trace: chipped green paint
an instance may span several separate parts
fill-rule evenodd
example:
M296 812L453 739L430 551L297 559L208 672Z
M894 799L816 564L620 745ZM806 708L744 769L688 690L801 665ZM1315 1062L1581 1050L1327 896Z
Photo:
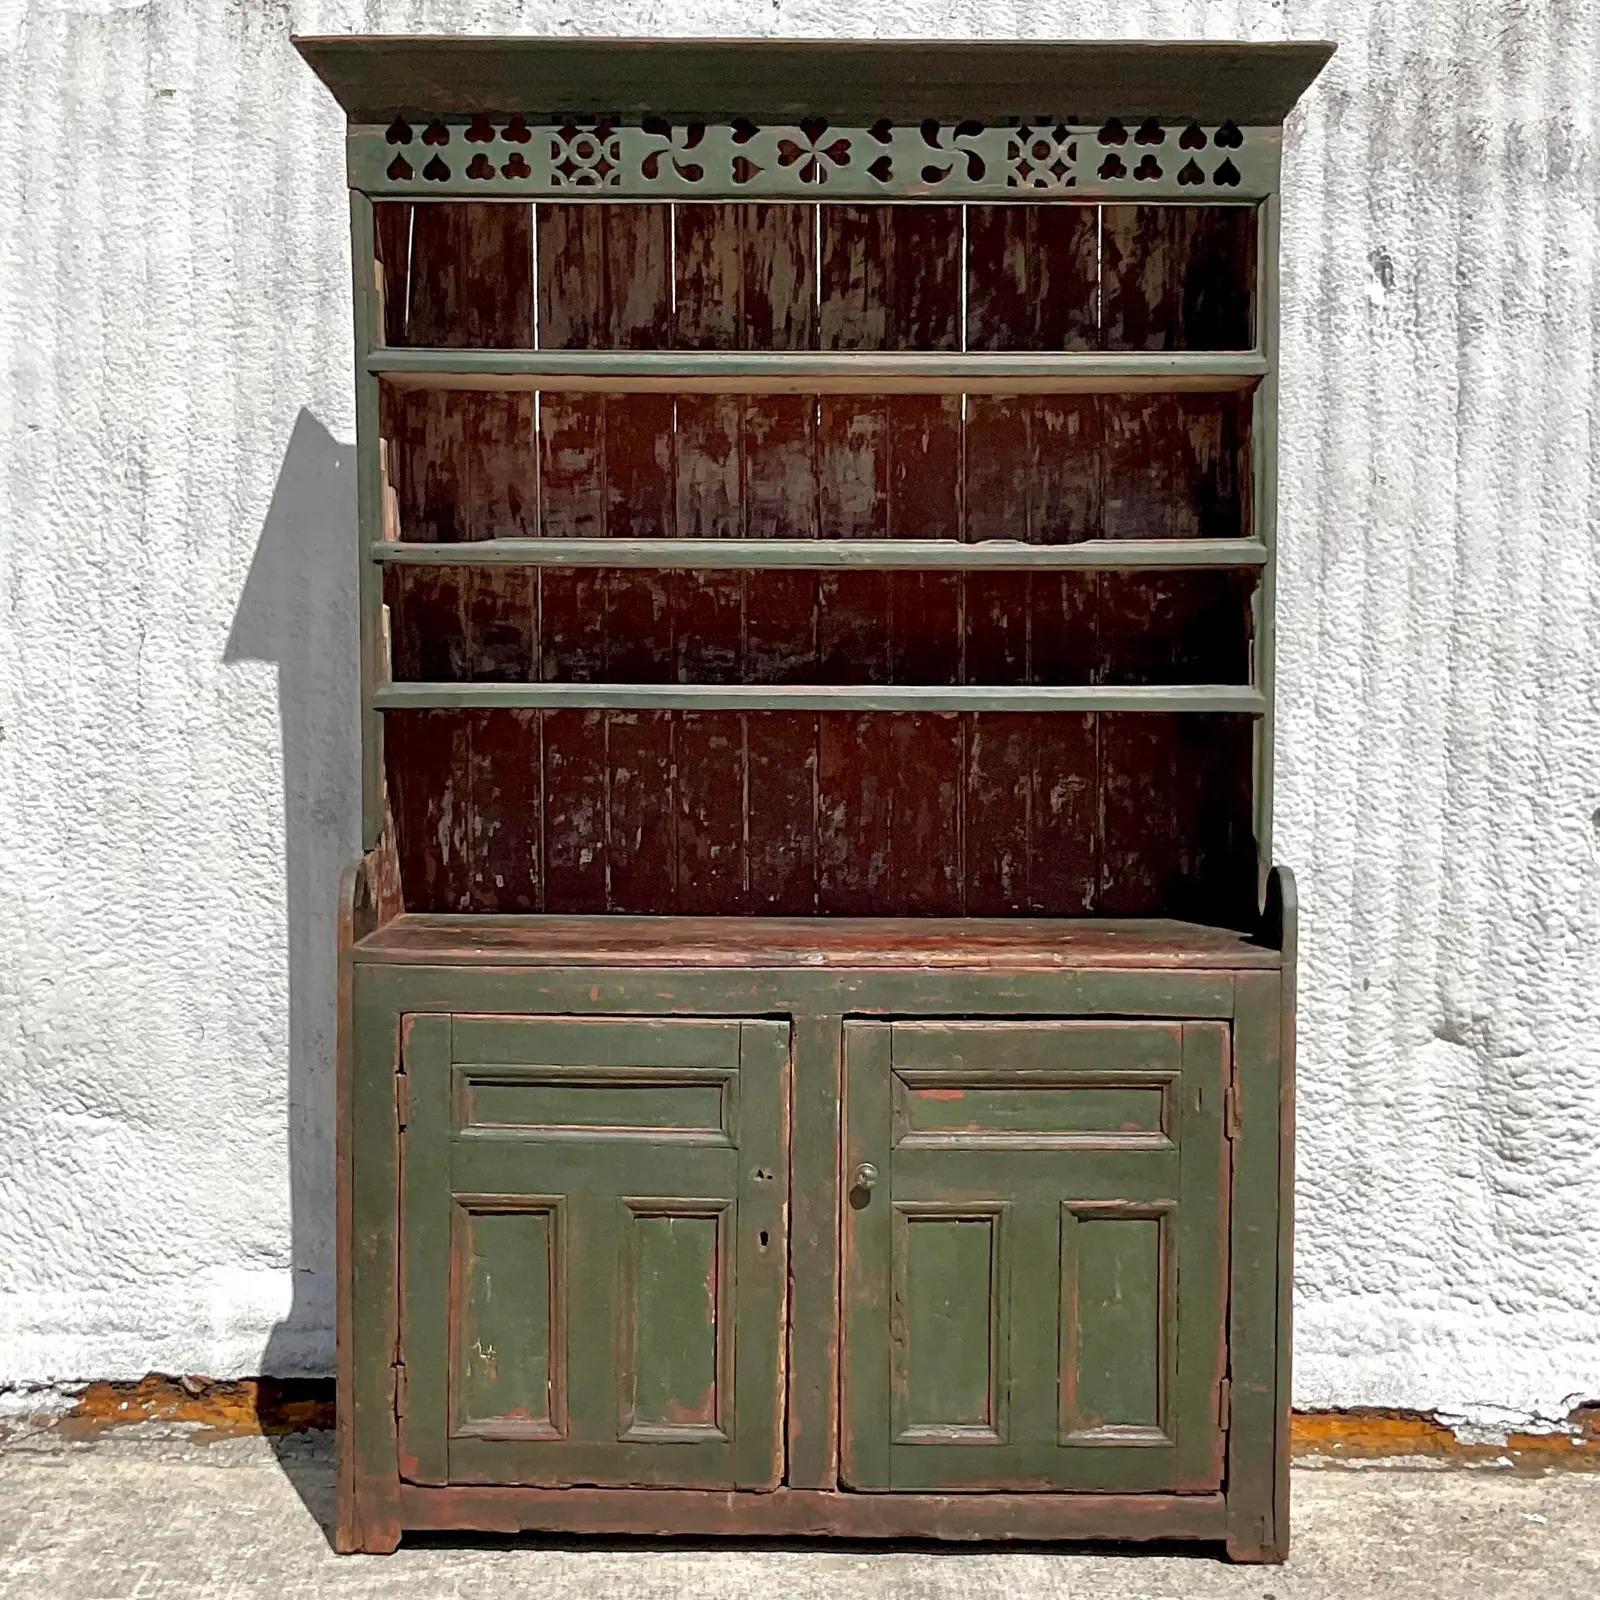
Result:
M1228 1029L1206 1023L956 1022L853 1023L847 1028L848 1168L871 1162L888 1180L852 1196L846 1251L846 1458L849 1483L867 1489L1205 1490L1220 1480L1224 1294L1221 1279L1228 1151L1223 1126ZM1011 1144L953 1139L893 1140L890 1104L899 1072L935 1070L991 1081L1079 1071L1091 1081L1158 1073L1173 1087L1162 1136L1132 1143L1031 1139Z
M782 1336L787 1028L782 1023L563 1017L513 1019L429 1013L409 1021L402 1349L408 1380L406 1477L425 1482L767 1487L776 1481L780 1420L777 1350ZM658 1076L693 1071L738 1082L738 1142L719 1126L710 1136L669 1126L613 1128L587 1120L597 1073L614 1094L631 1074L659 1094ZM543 1124L482 1124L463 1118L457 1079L487 1064L502 1074L522 1069L540 1081Z
M606 1130L611 1136L640 1135L702 1136L707 1142L728 1142L737 1096L737 1073L730 1070L641 1067L552 1068L541 1066L523 1068L468 1065L457 1067L461 1127L518 1129L549 1136Z
M959 1433L974 1438L998 1439L998 1373L1004 1364L1002 1316L1006 1305L996 1285L1002 1258L1003 1206L987 1213L896 1206L895 1223L897 1273L894 1298L893 1365L890 1376L893 1438L901 1443Z
M1063 1357L1063 1429L1068 1437L1088 1438L1100 1430L1135 1428L1165 1438L1163 1413L1170 1380L1165 1349L1165 1325L1172 1307L1165 1305L1163 1216L1078 1214L1069 1202L1062 1207Z
M559 1437L561 1428L560 1406L552 1403L552 1374L560 1369L561 1353L552 1349L555 1327L551 1312L563 1293L566 1266L559 1247L560 1223L557 1207L535 1205L495 1210L458 1201L459 1254L464 1276L459 1326L454 1339L454 1432L493 1428L497 1425L518 1425Z
M1041 1136L1146 1134L1160 1138L1167 1095L1165 1081L1104 1086L1054 1087L1047 1083L1020 1087L980 1082L964 1087L935 1087L897 1072L895 1080L896 1121L905 1131L896 1138L899 1145L937 1136L963 1143L963 1134L1001 1143Z
M629 1203L625 1226L631 1230L628 1321L631 1349L623 1351L626 1377L620 1423L623 1437L663 1437L680 1432L689 1437L721 1432L719 1403L729 1368L733 1287L726 1279L723 1229L732 1223L728 1208L652 1212L644 1202Z

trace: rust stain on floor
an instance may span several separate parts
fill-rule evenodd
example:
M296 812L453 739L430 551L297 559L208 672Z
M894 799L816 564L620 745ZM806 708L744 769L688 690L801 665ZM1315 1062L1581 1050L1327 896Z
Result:
M1530 1471L1563 1470L1600 1470L1600 1404L1580 1407L1568 1416L1566 1431L1550 1433L1509 1432L1502 1443L1462 1440L1448 1425L1427 1414L1373 1409L1295 1413L1290 1426L1293 1457L1335 1462L1409 1458L1425 1458L1459 1466L1499 1466Z
M150 1374L134 1382L94 1382L79 1392L70 1410L41 1424L66 1438L89 1438L111 1428L139 1422L195 1425L199 1441L333 1428L334 1393L332 1380L255 1378L228 1380ZM1532 1472L1552 1470L1600 1471L1600 1403L1574 1409L1563 1431L1548 1433L1510 1432L1501 1443L1462 1439L1445 1423L1424 1413L1371 1409L1295 1413L1290 1429L1294 1458L1329 1463L1421 1459L1457 1466L1497 1467Z
M53 1430L68 1437L87 1438L113 1427L137 1423L195 1424L202 1430L195 1436L201 1439L281 1434L334 1427L334 1391L331 1379L282 1380L267 1378L224 1380L151 1374L134 1382L96 1382L83 1388L71 1410L53 1423Z

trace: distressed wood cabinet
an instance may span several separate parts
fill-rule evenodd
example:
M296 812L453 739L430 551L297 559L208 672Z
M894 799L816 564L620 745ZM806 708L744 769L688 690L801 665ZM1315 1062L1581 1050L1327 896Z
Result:
M347 111L355 286L365 849L346 886L341 972L338 1544L388 1551L408 1528L1219 1540L1249 1561L1285 1553L1295 902L1270 854L1278 186L1282 119L1329 54L1328 45L940 45L310 39L299 47Z

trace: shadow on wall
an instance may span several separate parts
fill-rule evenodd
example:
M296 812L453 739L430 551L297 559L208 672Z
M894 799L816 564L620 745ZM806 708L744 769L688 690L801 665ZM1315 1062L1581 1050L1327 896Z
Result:
M335 1266L335 1152L336 918L340 872L359 852L359 742L354 447L335 439L315 416L302 408L295 422L226 647L224 662L267 661L277 666L282 760L288 996L287 1134L290 1178L293 1303L269 1336L258 1369L263 1378L324 1377L332 1370ZM307 1453L262 1418L287 1475L325 1528L329 1511L325 1476L307 1482ZM270 1400L281 1386L263 1381L258 1391Z

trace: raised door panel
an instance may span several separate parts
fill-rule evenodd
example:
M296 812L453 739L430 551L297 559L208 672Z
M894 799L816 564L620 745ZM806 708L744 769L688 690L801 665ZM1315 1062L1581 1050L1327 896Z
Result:
M772 1488L781 1474L779 1401L785 1281L787 1025L771 1022L420 1015L406 1018L403 1232L403 1475L415 1482Z
M1220 1022L992 1022L848 1023L843 1478L854 1489L1207 1491L1220 1485L1227 1149L1223 1120L1229 1030Z
M460 1271L452 1288L459 1297L451 1340L450 1431L452 1436L512 1434L524 1438L564 1438L566 1431L566 1357L564 1316L568 1263L565 1238L566 1208L560 1197L452 1196L450 1258Z

